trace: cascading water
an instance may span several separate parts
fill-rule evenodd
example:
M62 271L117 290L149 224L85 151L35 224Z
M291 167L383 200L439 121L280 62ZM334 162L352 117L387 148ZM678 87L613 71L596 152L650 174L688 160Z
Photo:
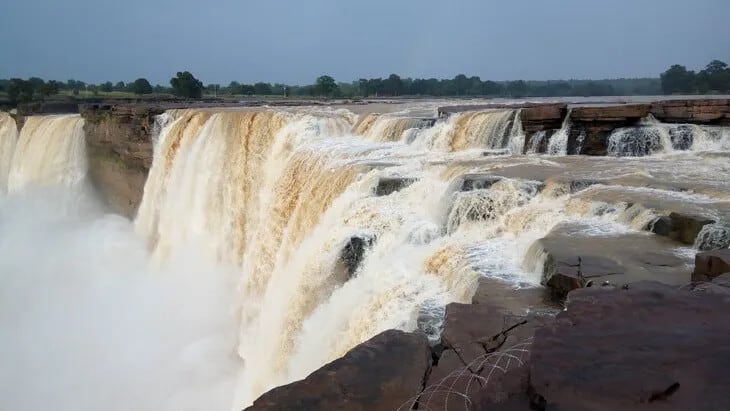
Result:
M480 276L496 277L518 288L537 285L546 256L535 244L559 224L573 224L581 236L609 237L638 232L657 217L656 211L631 200L611 201L620 194L637 195L627 186L585 185L574 178L603 179L620 173L637 178L656 175L676 164L660 156L643 160L521 156L483 157L483 149L505 149L517 155L525 145L519 110L460 113L414 134L412 144L392 142L408 136L387 116L366 116L355 126L355 115L346 110L296 109L290 110L223 111L179 109L160 116L154 136L154 156L135 224L80 207L63 225L59 216L33 224L33 210L14 228L16 214L24 215L23 203L0 202L0 255L17 257L0 260L1 272L19 273L11 278L23 282L24 260L36 256L35 239L24 224L60 227L41 243L40 253L52 253L52 260L35 259L30 270L44 286L32 288L31 298L53 313L63 312L63 301L70 300L79 325L59 314L60 331L51 323L43 332L67 351L74 341L91 341L97 351L91 362L103 365L101 373L68 378L75 388L40 387L41 394L52 388L71 393L47 395L59 409L74 410L80 387L88 385L100 394L84 397L89 409L211 409L242 409L267 389L299 379L385 329L422 330L436 343L445 304L470 300ZM84 139L79 116L30 118L22 132L12 167L24 176L15 194L32 182L77 182L80 151L71 148ZM33 337L24 326L37 323L43 315L19 308L26 295L11 293L4 282L0 288L0 316L23 314L0 338L0 350L26 362L30 372L13 385L13 376L0 370L0 381L9 387L0 397L24 405L7 409L38 409L37 395L24 394L17 384L30 387L32 370L49 360L57 380L85 358L80 352L68 357L68 363L24 351ZM694 177L719 193L729 177L720 159L685 156ZM408 179L401 189L378 196L381 179ZM705 248L724 235L721 229L705 227L698 248ZM486 177L490 184L467 189L460 183L466 174ZM55 172L33 166L48 148ZM354 267L344 256L353 241L361 245ZM563 180L543 183L546 172L558 174ZM699 196L685 196L682 200L700 204ZM714 174L700 172L700 165L716 170ZM90 332L98 327L105 334L101 337ZM566 142L570 123L564 123ZM63 142L65 150L50 147ZM70 278L55 275L70 272Z
M407 117L383 115L381 114L368 114L352 129L355 134L364 136L366 139L377 142L391 142L400 141L407 130L414 129L419 129L425 125L423 119Z
M8 180L8 192L18 191L29 185L50 185L61 184L70 186L82 181L86 174L86 156L83 126L85 121L78 115L63 115L59 116L36 116L27 118L20 134L12 159Z
M413 143L414 146L443 151L451 152L470 149L507 149L512 131L519 132L519 128L509 128L518 114L518 110L491 110L489 111L478 111L455 114L434 127L425 130L416 137Z
M572 126L571 119L572 110L570 108L567 114L560 129L550 137L548 144L547 153L551 155L566 155L567 151L568 141Z
M4 112L0 112L0 194L6 193L7 191L8 178L10 170L12 158L18 138L18 133L15 120L8 114Z

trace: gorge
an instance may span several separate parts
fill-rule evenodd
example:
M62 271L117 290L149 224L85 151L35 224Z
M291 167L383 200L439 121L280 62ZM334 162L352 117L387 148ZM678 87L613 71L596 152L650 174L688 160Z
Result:
M220 107L92 104L79 107L80 114L13 116L0 112L0 302L0 345L11 366L0 371L0 395L12 410L38 409L51 403L58 409L447 409L485 409L505 401L545 409L546 401L574 409L602 397L594 388L555 375L588 366L595 358L556 351L555 347L594 346L599 338L622 340L615 323L650 322L649 331L691 328L696 311L715 329L702 335L722 350L729 336L712 313L728 307L730 254L730 99L699 99L646 102L511 102L422 100L322 106ZM723 405L717 382L695 390L683 381L674 406L702 396ZM483 370L500 369L499 393L490 392ZM669 314L654 317L650 299L666 301ZM672 396L674 379L644 397ZM715 363L697 365L712 375L729 357ZM606 406L623 407L628 387ZM621 356L598 350L620 364ZM529 379L515 369L529 369ZM570 396L570 389L590 394ZM633 321L620 317L633 311Z

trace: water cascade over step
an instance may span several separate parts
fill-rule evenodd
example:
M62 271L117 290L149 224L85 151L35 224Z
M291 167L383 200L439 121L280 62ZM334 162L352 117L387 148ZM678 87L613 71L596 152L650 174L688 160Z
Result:
M418 147L423 147L436 150L451 152L470 149L505 150L514 149L518 153L522 151L521 147L517 148L520 138L525 139L521 128L521 124L515 125L515 122L519 123L519 110L488 110L459 113L450 116L445 120L440 121L433 127L419 133L414 139L413 144Z
M417 118L380 114L368 114L354 126L353 133L364 136L366 139L377 142L392 142L402 140L405 132L409 130L426 128L432 125L434 120L430 119Z
M8 192L18 191L29 185L51 185L58 184L70 186L80 182L86 177L87 163L83 128L84 120L78 115L61 115L57 116L36 116L27 118L19 136L12 160L8 180Z
M0 112L0 195L7 192L8 177L10 170L12 158L18 138L18 133L15 120L8 114L4 112Z

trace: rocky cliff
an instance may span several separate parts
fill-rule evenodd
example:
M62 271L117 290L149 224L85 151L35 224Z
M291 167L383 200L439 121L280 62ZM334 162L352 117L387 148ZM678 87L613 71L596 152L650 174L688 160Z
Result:
M154 106L114 105L95 104L81 106L80 113L84 117L87 149L89 160L89 177L100 195L113 211L132 219L141 201L145 183L152 161L153 151L151 139L155 116L161 114L163 110Z

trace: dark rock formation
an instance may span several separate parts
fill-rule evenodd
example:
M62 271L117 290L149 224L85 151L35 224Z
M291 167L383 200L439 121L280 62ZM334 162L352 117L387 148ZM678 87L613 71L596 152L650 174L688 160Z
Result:
M692 99L690 100L671 100L655 102L651 104L651 113L659 120L663 122L674 123L710 124L717 125L730 125L730 100L726 99Z
M162 109L150 106L83 105L80 111L85 120L85 129L90 178L99 193L113 211L130 218L134 216L141 200L147 175L151 166L153 153L151 135L155 115L163 113Z
M503 384L512 385L514 377L510 372L524 365L529 357L528 345L535 330L551 319L551 316L516 314L508 308L487 304L472 305L466 304L449 304L446 308L443 337L444 350L428 378L426 388L418 401L418 409L436 410L449 409L468 409L469 397L477 395L486 387L492 391L481 395L491 398L502 390ZM524 375L518 371L517 383L523 380Z
M704 216L688 215L673 212L666 216L660 217L650 224L650 231L656 234L661 235L688 245L693 245L698 235L704 226L710 224L715 224L714 220Z
M354 236L350 238L343 248L340 254L340 259L346 270L349 277L352 277L355 273L361 262L365 253L372 245L376 241L374 236L361 235L363 236Z
M634 104L630 105L574 107L570 114L570 121L571 127L568 139L567 153L573 153L603 156L607 154L608 138L614 129L636 125L640 120L648 115L651 107L647 104Z
M695 259L695 268L692 277L692 281L709 281L725 273L730 272L730 249L722 249L697 253Z
M716 277L710 282L703 282L698 284L694 286L693 291L702 292L713 294L717 294L730 297L730 272L729 272Z
M398 191L409 186L417 180L415 178L399 177L381 177L378 181L375 191L375 196L386 196Z
M482 189L487 189L496 183L502 180L504 178L502 177L486 174L466 174L460 179L461 183L458 190L463 192Z
M559 315L556 322L537 330L532 347L530 371L530 391L533 408L547 410L709 410L730 409L730 398L727 394L726 374L730 363L730 323L726 317L730 301L719 296L676 290L660 285L644 284L627 290L582 289L570 294L566 311Z
M425 337L421 335L389 330L378 335L352 349L341 358L329 363L302 380L273 389L259 397L248 410L252 411L265 410L291 410L328 411L333 410L392 411L415 399L423 388L424 379L430 369L431 361L431 353Z

